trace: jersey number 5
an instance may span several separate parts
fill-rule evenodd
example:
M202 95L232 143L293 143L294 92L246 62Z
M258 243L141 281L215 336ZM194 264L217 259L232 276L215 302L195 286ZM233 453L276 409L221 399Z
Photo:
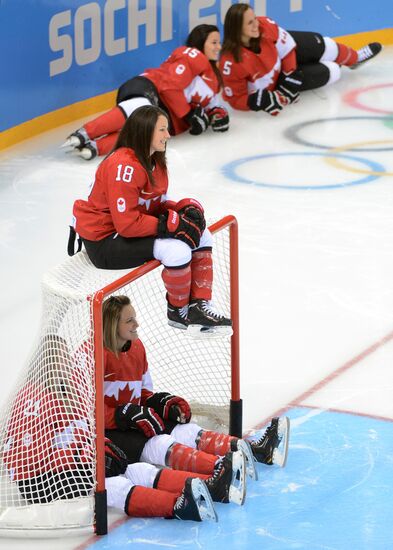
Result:
M231 61L225 61L223 66L223 70L222 71L224 75L229 75L231 73L231 69L232 63Z
M117 174L116 181L123 181L127 183L131 182L134 170L135 169L131 166L127 165L123 167L123 165L119 164L117 168Z

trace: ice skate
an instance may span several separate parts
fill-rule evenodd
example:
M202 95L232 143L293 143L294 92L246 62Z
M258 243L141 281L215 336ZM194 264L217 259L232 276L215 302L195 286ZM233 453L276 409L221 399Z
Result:
M69 147L74 148L82 148L88 141L89 143L89 138L84 128L80 128L80 129L76 131L69 135L65 142L61 145L61 148Z
M211 497L205 483L200 478L188 478L182 493L177 500L174 507L174 518L182 520L203 521L208 520L217 521L217 517Z
M378 55L382 49L382 45L378 42L373 42L363 47L357 51L358 57L358 61L353 65L348 68L352 69L352 70L356 69L363 64Z
M277 464L281 467L285 466L287 458L290 427L290 422L288 417L276 418L278 417L272 419L271 423L266 429L262 437L257 440L250 440L251 449L257 462L263 463L269 465Z
M246 464L246 474L249 478L254 480L258 480L258 475L257 470L255 464L255 459L250 442L246 440L240 439L235 439L231 441L231 450L235 451L237 450L241 450L245 456Z
M181 307L175 307L168 303L167 309L167 313L168 323L172 327L184 330L188 329L188 305Z
M203 338L207 337L214 338L226 336L230 336L233 334L232 323L231 319L225 317L214 310L209 301L205 300L195 300L190 303L188 313L188 335L194 338Z
M207 487L213 500L217 502L226 503L231 502L239 505L243 505L245 500L246 492L245 470L246 460L242 451L228 452L217 464L214 471L213 476L205 481Z
M94 159L97 155L97 150L93 143L94 142L88 142L82 147L77 147L75 148L75 152L77 155L85 160L90 160Z

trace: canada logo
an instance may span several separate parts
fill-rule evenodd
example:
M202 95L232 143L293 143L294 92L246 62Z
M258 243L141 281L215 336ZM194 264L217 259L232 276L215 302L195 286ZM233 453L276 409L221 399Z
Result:
M125 212L126 208L126 202L124 198L123 197L119 197L117 200L117 208L120 213Z

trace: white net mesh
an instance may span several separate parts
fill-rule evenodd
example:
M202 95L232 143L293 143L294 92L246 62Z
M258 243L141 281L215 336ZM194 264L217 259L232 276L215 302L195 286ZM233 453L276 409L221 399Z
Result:
M91 527L93 523L95 475L95 407L93 329L90 297L130 271L97 270L91 263L85 253L81 252L47 273L43 280L43 310L41 326L34 350L3 410L0 434L0 533L19 535L32 530L41 534L56 529L70 530ZM167 326L165 291L159 267L117 290L115 294L127 294L136 310L140 327L138 331L145 346L155 391L166 391L183 396L191 402L195 419L206 428L227 431L231 379L230 338L196 340L187 338L183 331ZM230 316L229 229L224 229L214 234L214 270L213 303L221 313ZM82 365L76 359L81 345L90 359Z

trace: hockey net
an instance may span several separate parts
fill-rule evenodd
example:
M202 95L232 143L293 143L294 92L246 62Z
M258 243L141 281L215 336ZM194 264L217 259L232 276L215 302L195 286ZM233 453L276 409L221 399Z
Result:
M234 217L228 216L210 226L214 238L213 251L214 269L213 304L219 311L233 319L234 335L230 338L196 340L188 338L183 331L167 326L165 291L161 278L162 266L155 260L131 271L98 270L92 265L85 252L78 253L47 273L43 279L43 305L41 326L30 357L2 411L0 433L0 536L55 536L59 533L91 532L94 525L98 534L106 533L106 515L105 498L96 498L105 495L104 462L102 303L107 296L123 294L129 296L136 311L140 327L138 333L145 346L155 391L166 391L186 397L191 404L194 419L204 427L238 434L241 429L238 358L238 310L237 223ZM82 347L84 360L80 360Z

